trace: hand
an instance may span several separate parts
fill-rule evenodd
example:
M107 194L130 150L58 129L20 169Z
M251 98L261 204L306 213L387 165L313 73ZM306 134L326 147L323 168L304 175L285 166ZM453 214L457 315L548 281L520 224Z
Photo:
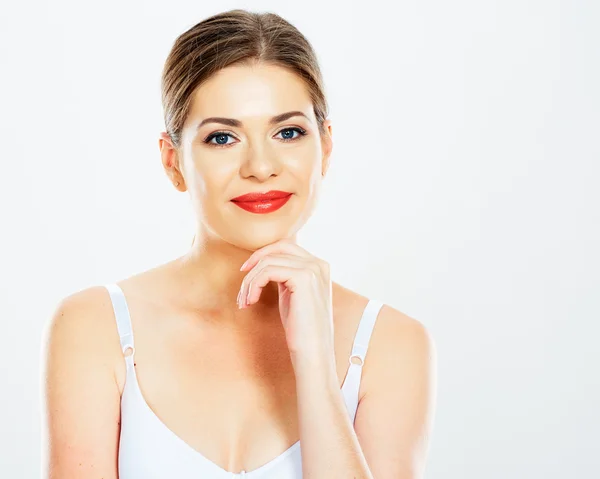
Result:
M259 300L263 288L271 281L277 282L279 295L279 309L286 336L287 345L294 360L307 358L310 362L321 361L329 365L334 358L334 347L332 301L332 292L329 263L315 257L296 244L288 240L281 240L256 250L242 266L241 271L249 271L243 280L237 302L242 308L253 304Z

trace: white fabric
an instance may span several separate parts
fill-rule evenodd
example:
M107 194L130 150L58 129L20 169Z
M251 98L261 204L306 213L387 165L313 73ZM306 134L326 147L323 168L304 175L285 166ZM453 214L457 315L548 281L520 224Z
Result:
M142 395L137 379L134 363L135 346L128 307L122 290L116 283L106 284L112 302L123 353L130 347L134 353L125 356L127 368L126 382L121 399L121 426L119 450L119 479L199 479L203 478L226 479L236 478L255 479L302 479L301 449L299 440L281 454L257 469L236 473L227 471L205 457L186 443L168 428L152 411ZM363 312L353 345L349 368L341 389L349 415L353 424L356 414L361 374L369 342L376 319L383 303L372 298ZM356 363L351 361L353 356L360 358Z

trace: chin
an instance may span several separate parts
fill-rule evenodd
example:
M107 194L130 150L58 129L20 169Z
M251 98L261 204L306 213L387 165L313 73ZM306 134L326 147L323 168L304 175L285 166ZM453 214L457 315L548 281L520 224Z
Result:
M240 248L253 251L283 239L294 237L311 216L315 206L315 201L306 202L297 200L302 198L295 197L282 208L272 213L264 214L254 214L240 210L238 206L231 205L233 209L229 209L224 215L219 215L218 224L214 223L213 230L225 241Z
M227 239L227 241L241 248L251 251L255 251L269 244L271 244L283 239L293 236L295 232L291 232L284 228L283 224L281 229L265 226L267 225L255 225L254 227L250 226L241 230L241 229L231 233Z

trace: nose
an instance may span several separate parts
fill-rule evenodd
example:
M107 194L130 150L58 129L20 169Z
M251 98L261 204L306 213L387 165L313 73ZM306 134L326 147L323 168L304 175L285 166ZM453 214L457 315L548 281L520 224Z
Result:
M254 177L260 181L265 181L274 175L279 175L281 168L281 163L277 157L276 153L273 149L261 144L251 144L248 148L240 168L240 175L245 178Z

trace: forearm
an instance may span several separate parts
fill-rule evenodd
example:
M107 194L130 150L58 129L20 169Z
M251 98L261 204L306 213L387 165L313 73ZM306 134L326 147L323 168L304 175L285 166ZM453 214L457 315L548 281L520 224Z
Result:
M303 478L308 479L373 479L371 475L349 416L340 390L333 360L328 365L303 363L296 368L296 377L299 423L302 456Z

